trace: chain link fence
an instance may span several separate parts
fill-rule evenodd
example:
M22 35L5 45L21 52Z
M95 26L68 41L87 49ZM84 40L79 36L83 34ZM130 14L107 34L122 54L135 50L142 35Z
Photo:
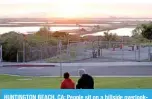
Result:
M144 46L141 44L135 44L127 42L113 42L101 41L99 46L101 46L102 50L102 56L100 57L105 58L107 58L109 62L110 61L114 60L117 61L147 61L149 59L149 55L148 46Z
M18 60L17 58L18 62L24 61L26 62L33 61L42 61L43 60L57 55L58 51L58 47L56 46L50 46L44 42L44 43L38 46L34 46L28 45L28 43L25 44L24 50L20 51L18 51L17 56ZM24 60L22 59L25 58Z
M141 44L135 44L128 42L123 42L97 41L91 41L89 42L69 42L67 45L63 45L59 47L59 45L50 46L47 44L42 44L36 47L30 46L26 46L25 48L25 52L23 51L18 51L17 56L18 63L19 61L20 63L23 59L24 55L23 53L25 53L25 61L28 62L34 61L39 62L78 62L76 61L81 62L102 62L107 61L105 62L122 61L149 61L150 57L149 47Z

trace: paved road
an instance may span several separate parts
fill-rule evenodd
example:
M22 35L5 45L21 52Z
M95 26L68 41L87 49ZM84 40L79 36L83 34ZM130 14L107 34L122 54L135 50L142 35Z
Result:
M83 68L90 74L94 76L151 76L152 78L152 65L138 65L140 66L134 65L127 65L127 62L125 66L125 63L121 65L122 64L117 65L113 65L109 63L109 65L102 66L99 64L93 65L91 64L87 66L83 65L79 65L82 64L82 63L75 65L70 64L66 66L64 64L63 67L63 72L71 72L69 73L73 76L78 76L78 69ZM10 74L14 75L31 76L59 76L60 74L60 66L56 66L54 67L0 67L0 74Z

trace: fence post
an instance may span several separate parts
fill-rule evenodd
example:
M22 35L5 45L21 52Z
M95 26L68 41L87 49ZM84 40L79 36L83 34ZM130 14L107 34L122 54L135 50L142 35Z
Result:
M137 61L136 56L136 50L134 50L135 52L135 61ZM136 45L135 44L135 46L136 46Z
M103 48L101 46L100 52L100 56L104 55L103 54L102 52Z
M100 56L104 55L103 54L102 52L103 46L102 41L100 41Z
M100 50L99 39L99 35L98 37L98 57L100 57Z
M27 35L23 34L23 62L27 61L26 60L26 55L25 57L26 53L25 51L26 51L25 47L26 43L25 44L26 38L26 36Z
M111 46L111 43L109 39L108 44L108 50Z
M25 62L25 41L23 41L23 62Z
M2 55L3 57L2 53L3 49L2 51L2 45L0 45L0 62L4 61L3 60L3 58Z
M70 57L69 46L70 42L68 37L67 42L67 49L66 53L67 51L67 56Z
M151 61L150 58L150 51L151 49L149 44L148 46L148 55L149 61Z
M42 48L40 51L40 59L42 62Z
M124 43L122 43L122 50L121 48L122 52L122 61L124 61Z
M140 63L140 45L138 45L138 60Z
M62 77L62 62L61 53L62 43L60 39L59 41L59 45L58 43L59 50L59 54L60 66L60 77Z
M17 62L19 62L18 54L18 50L17 53Z

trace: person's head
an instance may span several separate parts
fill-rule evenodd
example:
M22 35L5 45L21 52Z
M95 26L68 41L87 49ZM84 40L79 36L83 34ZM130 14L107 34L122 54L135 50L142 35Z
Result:
M64 78L67 79L70 77L70 74L67 72L64 73Z
M87 74L86 73L85 69L80 69L78 70L79 76L82 76L83 74Z

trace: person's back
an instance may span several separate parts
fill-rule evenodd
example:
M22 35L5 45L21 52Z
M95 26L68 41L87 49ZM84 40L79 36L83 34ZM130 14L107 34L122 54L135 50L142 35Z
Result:
M70 76L68 72L67 72L65 73L64 74L64 79L61 84L60 88L63 89L75 89L75 83L68 77Z
M92 78L93 77L88 74L85 74L85 72L83 69L84 73L83 75L82 71L80 71L81 75L80 73L81 77L78 81L77 85L76 86L77 89L94 89L94 79Z

